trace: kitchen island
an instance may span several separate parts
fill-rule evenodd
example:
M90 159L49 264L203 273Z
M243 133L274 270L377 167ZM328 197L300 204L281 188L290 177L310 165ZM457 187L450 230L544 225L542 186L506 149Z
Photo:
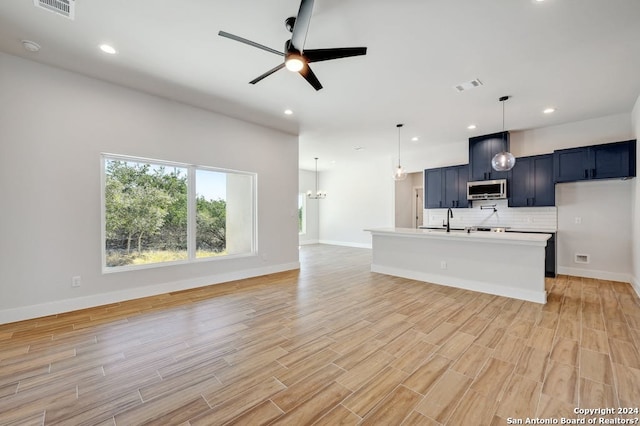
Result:
M372 233L372 260L371 271L379 273L475 291L546 304L545 277L545 247L551 234L535 234L512 232L484 232L460 230L448 232L440 229L382 228L364 230Z

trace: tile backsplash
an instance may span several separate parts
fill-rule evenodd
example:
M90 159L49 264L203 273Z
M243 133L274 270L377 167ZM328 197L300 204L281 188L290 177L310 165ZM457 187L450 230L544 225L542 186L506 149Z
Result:
M473 207L452 209L454 218L450 219L451 227L459 228L470 227L505 227L515 230L553 232L557 232L557 207L527 207L509 208L506 200L492 200L490 201L473 201ZM424 209L424 226L441 227L446 221L447 209Z

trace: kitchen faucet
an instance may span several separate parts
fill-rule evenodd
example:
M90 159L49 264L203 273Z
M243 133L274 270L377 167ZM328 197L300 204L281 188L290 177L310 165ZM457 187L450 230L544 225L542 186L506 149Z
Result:
M446 232L449 233L450 231L450 223L449 219L452 218L453 218L453 213L451 208L448 208L446 218Z

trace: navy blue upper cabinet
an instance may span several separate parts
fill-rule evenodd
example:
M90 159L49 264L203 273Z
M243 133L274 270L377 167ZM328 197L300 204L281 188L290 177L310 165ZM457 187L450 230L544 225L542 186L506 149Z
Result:
M509 132L501 132L493 134L475 137L469 139L469 181L477 181L493 179L506 179L509 172L498 172L494 170L491 165L491 161L495 154L504 151L509 151Z
M433 208L439 208L443 207L443 177L442 168L438 168L434 169L426 169L424 172L424 200L426 209Z
M509 207L530 207L551 206L555 206L555 190L553 168L553 154L546 154L534 156L517 158L515 166L509 173L509 196L508 203Z
M468 165L459 165L440 168L428 169L424 170L425 208L463 208L468 207L468 202L466 198L466 191L468 171Z
M450 208L464 208L468 207L467 193L468 171L468 165L463 165L459 166L444 167L443 171L444 185L444 199L442 207Z
M625 141L585 147L558 150L554 152L554 178L556 183L568 182L593 179L604 179L636 177L636 140Z

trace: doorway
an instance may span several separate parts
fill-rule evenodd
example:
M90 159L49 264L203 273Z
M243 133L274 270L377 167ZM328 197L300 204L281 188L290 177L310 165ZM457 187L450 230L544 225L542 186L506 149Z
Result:
M414 204L413 206L414 228L418 228L423 225L424 204L423 197L423 187L414 187Z

